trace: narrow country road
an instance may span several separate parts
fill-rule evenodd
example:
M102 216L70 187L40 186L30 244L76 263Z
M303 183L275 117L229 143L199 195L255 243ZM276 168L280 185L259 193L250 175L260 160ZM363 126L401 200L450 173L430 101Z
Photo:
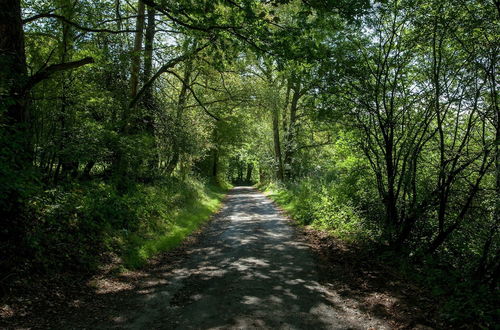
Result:
M383 321L349 306L339 295L318 284L315 262L311 252L305 243L294 234L294 230L269 199L251 187L237 187L231 191L220 214L209 226L200 243L188 251L188 257L175 268L164 273L159 285L152 285L152 290L144 290L139 307L132 313L115 317L110 327L133 329L245 329L251 328L290 329L381 329L389 327Z

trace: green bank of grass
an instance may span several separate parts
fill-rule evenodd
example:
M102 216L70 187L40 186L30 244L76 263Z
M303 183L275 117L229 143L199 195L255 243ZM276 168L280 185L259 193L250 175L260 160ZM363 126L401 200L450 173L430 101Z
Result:
M353 243L358 242L365 242L368 240L373 240L374 234L373 230L367 224L359 211L354 207L340 200L334 191L328 191L329 188L317 184L313 182L304 181L299 183L284 186L272 182L257 187L272 199L290 215L298 225L309 226L316 229L325 231L344 241Z
M114 238L121 247L122 255L125 267L132 269L143 266L149 258L176 247L190 234L211 218L211 217L220 207L226 190L220 187L213 185L209 185L205 186L195 185L194 190L178 192L179 196L179 202L173 209L170 205L158 206L163 209L161 219L152 220L145 226L136 232L128 234L120 235Z
M184 179L171 178L158 180L152 183L136 184L124 193L119 193L113 185L105 181L97 181L61 186L41 193L29 203L33 220L27 234L26 243L30 257L30 266L38 271L57 272L68 270L93 271L105 260L104 256L115 255L121 260L121 266L130 269L137 268L145 264L148 259L161 252L169 250L176 246L188 235L209 219L220 206L227 189L195 178Z

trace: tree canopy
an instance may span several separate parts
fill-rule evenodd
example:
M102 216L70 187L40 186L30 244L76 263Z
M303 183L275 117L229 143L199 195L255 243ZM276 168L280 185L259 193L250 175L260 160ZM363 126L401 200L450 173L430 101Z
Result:
M9 274L27 260L31 266L91 268L99 261L92 257L96 251L125 249L110 237L128 241L122 229L146 239L155 228L149 219L161 222L169 207L183 207L176 200L189 200L206 185L256 184L281 191L295 207L293 214L298 221L330 230L347 240L368 243L414 264L449 271L436 282L453 276L455 295L464 282L468 288L485 288L491 298L500 278L500 111L498 103L498 70L500 2L493 0L322 0L105 0L99 1L77 0L0 0L0 241L2 273ZM461 310L449 319L475 319L477 310L492 323L491 299L484 302L476 290L477 308L468 314ZM166 209L155 213L156 189L169 196Z

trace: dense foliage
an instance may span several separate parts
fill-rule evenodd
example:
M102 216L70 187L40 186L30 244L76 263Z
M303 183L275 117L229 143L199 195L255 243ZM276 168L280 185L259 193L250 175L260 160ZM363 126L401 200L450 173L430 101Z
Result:
M384 1L214 0L171 0L106 1L70 0L39 1L0 0L0 251L0 284L5 286L20 273L94 268L109 251L121 257L125 267L138 267L150 256L174 245L215 210L228 183L260 183L270 189L300 223L326 230L348 242L361 243L404 266L441 296L453 295L442 311L450 322L481 320L478 324L488 327L496 322L500 271L500 111L498 103L498 65L500 4L495 0L388 0Z

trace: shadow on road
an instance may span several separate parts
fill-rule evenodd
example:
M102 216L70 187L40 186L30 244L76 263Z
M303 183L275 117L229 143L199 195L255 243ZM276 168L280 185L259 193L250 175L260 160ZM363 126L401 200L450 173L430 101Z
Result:
M250 187L237 187L230 192L223 209L196 240L175 251L171 252L143 271L125 273L111 278L103 278L94 282L93 291L81 299L74 299L55 317L48 318L50 328L128 328L132 329L215 328L358 329L376 328L380 329L393 327L402 321L391 319L395 316L389 310L404 304L404 296L380 291L378 286L368 286L362 291L358 286L371 280L363 278L362 283L345 278L346 274L356 275L333 267L327 273L329 277L339 273L343 278L325 280L325 274L319 275L317 264L318 259L269 199ZM339 253L340 267L350 267ZM387 296L387 304L379 304L381 294Z

